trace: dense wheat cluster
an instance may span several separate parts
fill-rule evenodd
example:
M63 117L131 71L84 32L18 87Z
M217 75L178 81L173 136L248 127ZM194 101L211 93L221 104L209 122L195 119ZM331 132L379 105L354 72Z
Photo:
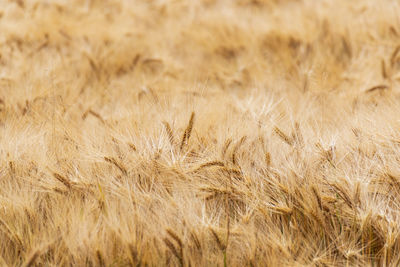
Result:
M0 1L0 266L345 266L400 266L400 3L395 0L176 0L131 1L125 0L61 0L55 1L33 0Z

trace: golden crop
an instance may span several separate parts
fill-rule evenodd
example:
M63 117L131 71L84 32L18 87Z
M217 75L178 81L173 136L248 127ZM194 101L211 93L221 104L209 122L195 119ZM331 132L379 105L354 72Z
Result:
M108 0L0 0L0 266L342 266L400 266L400 3L396 0Z

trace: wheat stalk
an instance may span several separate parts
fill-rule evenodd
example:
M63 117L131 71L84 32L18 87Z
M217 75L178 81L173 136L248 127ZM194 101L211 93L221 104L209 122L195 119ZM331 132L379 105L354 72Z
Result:
M375 86L371 88L366 90L366 93L370 93L376 91L384 90L389 89L389 86L385 85L378 85L376 86Z
M187 127L184 132L181 142L180 147L181 152L186 144L187 145L188 142L190 138L193 127L195 117L195 113L193 112L192 111Z
M171 127L170 126L168 122L163 122L164 127L168 136L168 141L169 139L170 144L174 146L175 145L175 141L173 132Z
M237 152L239 149L243 144L247 138L246 136L243 136L235 146L232 152L231 160L233 164L233 165L237 165L237 160L236 156Z
M393 68L396 62L398 54L399 54L400 50L400 45L396 47L392 54L390 59L391 65L392 69Z
M67 178L57 173L53 173L53 175L56 179L62 183L69 189L73 188L72 187L72 182Z
M223 162L219 161L209 161L211 162L207 162L202 164L193 171L195 172L199 171L205 168L213 167L214 166L221 167L225 167L225 164Z
M229 147L232 142L232 139L230 138L226 140L222 149L222 158L224 158Z
M41 252L40 250L35 250L26 260L23 264L22 266L26 267L30 267L34 265L34 263L37 259L40 256Z
M275 133L286 143L291 146L295 143L294 142L292 138L291 138L287 135L281 130L277 127L275 127L274 130Z
M96 250L96 255L98 263L98 266L105 267L106 265L104 259L104 258L100 250Z
M115 158L111 157L104 157L104 160L109 163L113 164L115 166L125 175L127 175L128 172L125 166L122 165L122 163L118 162Z
M178 243L179 248L176 247L169 239L165 238L163 240L165 244L170 250L173 254L178 260L181 267L185 266L184 265L183 258L183 253L181 243ZM176 241L175 238L174 240ZM179 238L178 240L180 240Z

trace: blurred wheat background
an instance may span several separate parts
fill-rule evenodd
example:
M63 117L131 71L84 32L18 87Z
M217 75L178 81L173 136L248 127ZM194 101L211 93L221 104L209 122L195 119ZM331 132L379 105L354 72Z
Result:
M400 2L395 0L154 0L150 1L106 0L79 1L0 0L0 266L400 266Z

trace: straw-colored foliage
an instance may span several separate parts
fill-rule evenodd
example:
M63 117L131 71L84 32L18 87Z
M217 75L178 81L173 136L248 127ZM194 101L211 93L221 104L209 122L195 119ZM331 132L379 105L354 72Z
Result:
M400 5L398 0L156 0L149 1L84 0L0 0L0 266L356 266L400 266Z

